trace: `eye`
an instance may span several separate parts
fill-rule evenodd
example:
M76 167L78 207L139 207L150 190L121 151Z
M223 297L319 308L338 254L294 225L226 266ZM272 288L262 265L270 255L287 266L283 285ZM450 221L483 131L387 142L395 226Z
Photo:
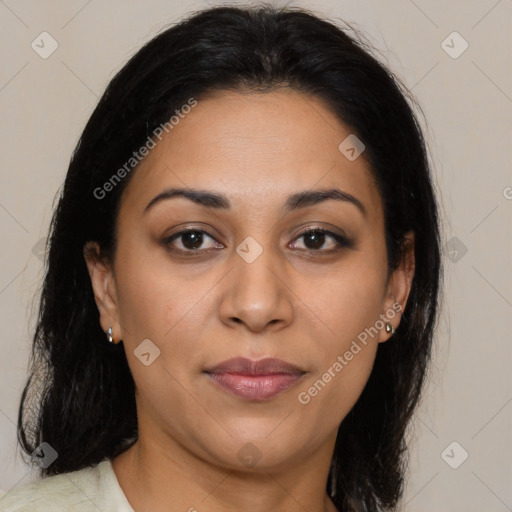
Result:
M319 228L310 229L303 231L295 240L302 238L304 239L305 250L312 252L324 252L328 253L333 252L343 247L353 248L353 242L341 235ZM320 250L329 238L331 239L330 247L324 250ZM295 248L296 244L294 244Z
M180 241L182 248L178 247L170 247L173 249L183 252L193 252L195 251L199 252L217 248L219 247L210 246L205 248L203 245L206 237L212 240L214 240L207 232L197 229L187 229L174 234L163 241L165 246L171 246L176 240ZM221 249L223 244L219 244Z
M182 253L200 253L212 250L222 249L224 246L218 242L204 230L196 229L188 229L176 233L163 240L163 244L170 249ZM304 250L310 252L331 253L336 251L343 247L353 248L354 244L351 240L339 234L320 228L311 228L302 232L295 240L304 239ZM206 247L204 245L207 238L216 243L212 243ZM329 247L322 249L328 239L332 240ZM291 244L294 249L299 248L295 242ZM181 247L176 247L176 241L180 242Z

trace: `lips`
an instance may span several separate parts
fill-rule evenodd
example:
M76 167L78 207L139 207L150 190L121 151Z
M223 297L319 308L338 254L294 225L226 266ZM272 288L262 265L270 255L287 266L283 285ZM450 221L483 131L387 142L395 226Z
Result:
M257 361L238 357L223 362L204 371L212 381L223 389L244 399L256 401L267 400L285 391L297 382L306 372L296 366L279 359L268 358Z

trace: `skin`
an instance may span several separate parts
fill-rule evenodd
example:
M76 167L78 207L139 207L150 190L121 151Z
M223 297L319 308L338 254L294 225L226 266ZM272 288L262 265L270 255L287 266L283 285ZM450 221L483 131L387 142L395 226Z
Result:
M136 399L140 434L136 444L112 461L118 481L135 511L288 511L331 512L336 510L325 489L338 426L356 402L370 375L378 345L392 337L383 328L343 367L307 405L299 402L298 395L312 386L349 348L360 332L371 326L396 303L404 310L414 273L413 233L407 234L412 246L398 269L388 279L382 202L364 157L349 161L337 147L351 133L320 100L284 87L266 94L221 92L201 100L148 155L134 173L123 194L118 219L118 248L112 265L97 256L95 243L88 244L85 255L104 332L112 325L114 341L123 340L128 362L137 386ZM223 390L203 372L207 367L236 356L258 359L275 356L301 368L307 373L291 388L267 401L251 402ZM282 209L287 196L302 190L338 188L358 198L366 209L366 217L350 202L330 200L286 213ZM226 195L232 205L229 210L207 208L182 197L163 200L144 213L144 209L155 196L170 186L208 190ZM315 244L300 234L304 228L322 228L353 238L355 248L340 247L329 235ZM207 231L194 254L186 235L165 245L164 238L190 227ZM264 250L251 264L245 261L235 249L250 235ZM147 367L133 353L146 338L160 349L160 355ZM250 468L239 455L248 451L250 442L261 458ZM402 316L398 312L390 321L396 329Z

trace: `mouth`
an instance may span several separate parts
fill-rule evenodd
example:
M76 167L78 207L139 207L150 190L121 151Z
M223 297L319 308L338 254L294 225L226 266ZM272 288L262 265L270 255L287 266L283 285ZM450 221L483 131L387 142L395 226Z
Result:
M279 359L268 358L257 361L244 358L234 358L208 369L204 373L217 385L223 390L247 400L256 401L268 400L285 391L295 384L306 372L296 366Z

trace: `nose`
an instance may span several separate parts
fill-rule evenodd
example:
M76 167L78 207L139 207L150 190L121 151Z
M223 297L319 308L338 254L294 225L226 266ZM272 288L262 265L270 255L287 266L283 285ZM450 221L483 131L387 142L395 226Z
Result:
M280 330L292 322L294 313L292 288L289 275L286 271L284 259L279 260L279 255L269 249L265 249L254 261L246 260L237 253L233 253L233 266L226 279L224 292L221 299L220 310L221 320L232 327L238 324L242 324L252 332L260 332L266 330Z

